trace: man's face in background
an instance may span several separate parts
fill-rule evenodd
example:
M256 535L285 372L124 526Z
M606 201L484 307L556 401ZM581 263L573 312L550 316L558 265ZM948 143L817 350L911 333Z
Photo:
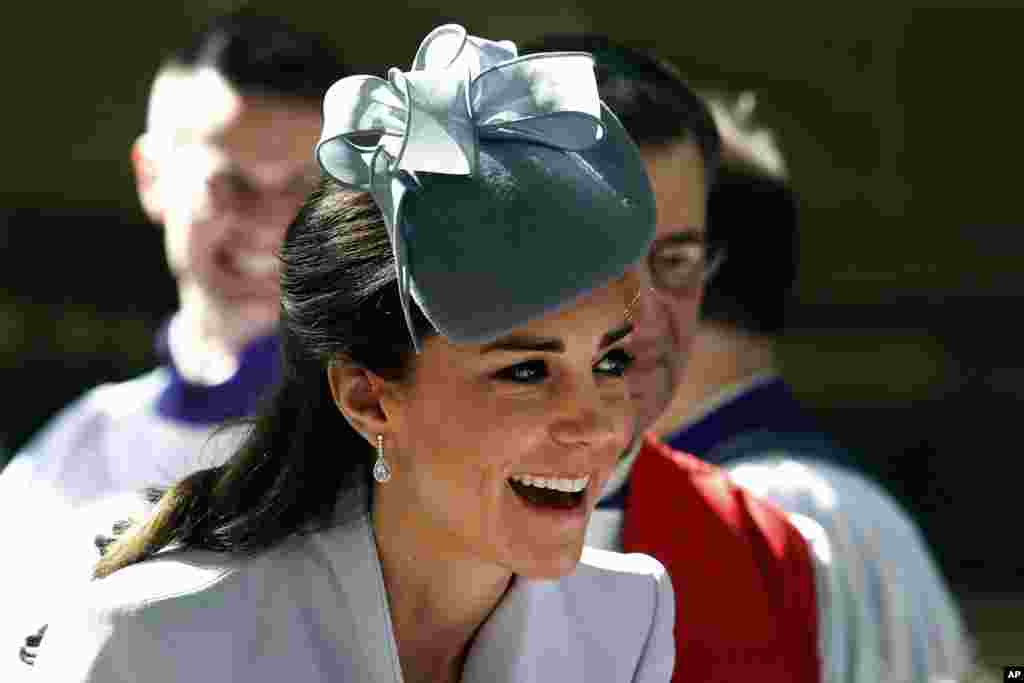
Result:
M195 295L221 314L248 319L270 330L278 317L278 251L286 230L318 177L312 152L321 128L321 115L313 103L289 99L241 96L211 68L196 71L161 75L154 86L148 131L137 143L133 156L143 206L154 221L164 225L166 256L184 297Z
M639 430L657 429L656 423L671 401L676 388L682 381L688 353L696 332L705 268L706 193L704 164L699 147L695 143L685 142L641 150L655 194L657 207L657 231L647 258L641 265L643 289L634 314L636 327L631 348L637 359L629 373L632 394L637 408L637 426Z

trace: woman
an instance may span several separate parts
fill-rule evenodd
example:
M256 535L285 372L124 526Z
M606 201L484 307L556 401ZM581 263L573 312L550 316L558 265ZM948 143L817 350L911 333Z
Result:
M654 231L654 202L639 154L614 117L600 106L589 55L556 52L517 59L514 45L470 37L458 26L443 26L424 39L410 72L342 79L325 95L325 129L316 153L327 177L289 230L282 251L283 383L229 463L191 475L165 494L149 520L109 549L82 604L50 625L35 673L59 681L578 681L669 680L673 661L671 586L662 568L653 558L582 549L587 519L632 428L627 388L629 313L638 288L626 269L644 254Z

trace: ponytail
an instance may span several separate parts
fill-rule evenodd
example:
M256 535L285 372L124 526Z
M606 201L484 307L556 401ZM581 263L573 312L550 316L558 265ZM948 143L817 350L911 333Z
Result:
M399 298L392 250L382 214L367 193L351 193L326 176L289 227L281 252L281 342L282 380L256 418L247 422L249 432L226 464L194 473L164 492L150 517L111 543L93 573L99 579L172 546L231 553L253 553L268 548L291 535L323 528L331 523L340 493L368 479L372 448L348 423L332 400L326 369L329 363L340 359L357 364L387 380L399 380L408 374L413 353ZM435 334L432 325L415 305L411 314L420 339Z
M249 423L250 432L227 464L191 473L162 494L150 516L109 545L92 573L95 578L102 578L128 565L142 561L171 546L248 555L270 547L292 535L324 528L332 522L335 504L342 490L355 485L369 460L370 449L363 438L345 421L332 401L325 372L321 370L308 380L314 385L287 375L259 416ZM328 451L320 446L324 436L330 445Z

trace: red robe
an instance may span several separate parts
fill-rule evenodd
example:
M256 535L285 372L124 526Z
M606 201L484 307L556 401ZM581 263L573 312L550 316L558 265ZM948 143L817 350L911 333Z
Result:
M757 499L730 481L724 471L648 437L632 465L623 531L623 551L651 554L665 565L672 579L676 602L675 632L677 656L673 683L722 683L749 680L761 683L819 683L821 669L818 651L818 625L814 569L808 544L780 509Z

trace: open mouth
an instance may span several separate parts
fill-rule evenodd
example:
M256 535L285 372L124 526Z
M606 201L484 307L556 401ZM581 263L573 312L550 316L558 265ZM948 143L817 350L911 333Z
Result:
M261 292L276 290L280 263L275 254L266 254L254 252L241 253L227 249L222 249L216 254L215 264L222 276L231 282L226 285L248 291Z
M508 478L509 485L516 494L530 504L539 507L562 509L572 509L582 504L590 477L574 480L534 480L531 484L529 477L525 480L518 478Z
M237 271L249 277L262 278L275 277L279 270L280 262L275 252L240 252L233 255L232 264Z

